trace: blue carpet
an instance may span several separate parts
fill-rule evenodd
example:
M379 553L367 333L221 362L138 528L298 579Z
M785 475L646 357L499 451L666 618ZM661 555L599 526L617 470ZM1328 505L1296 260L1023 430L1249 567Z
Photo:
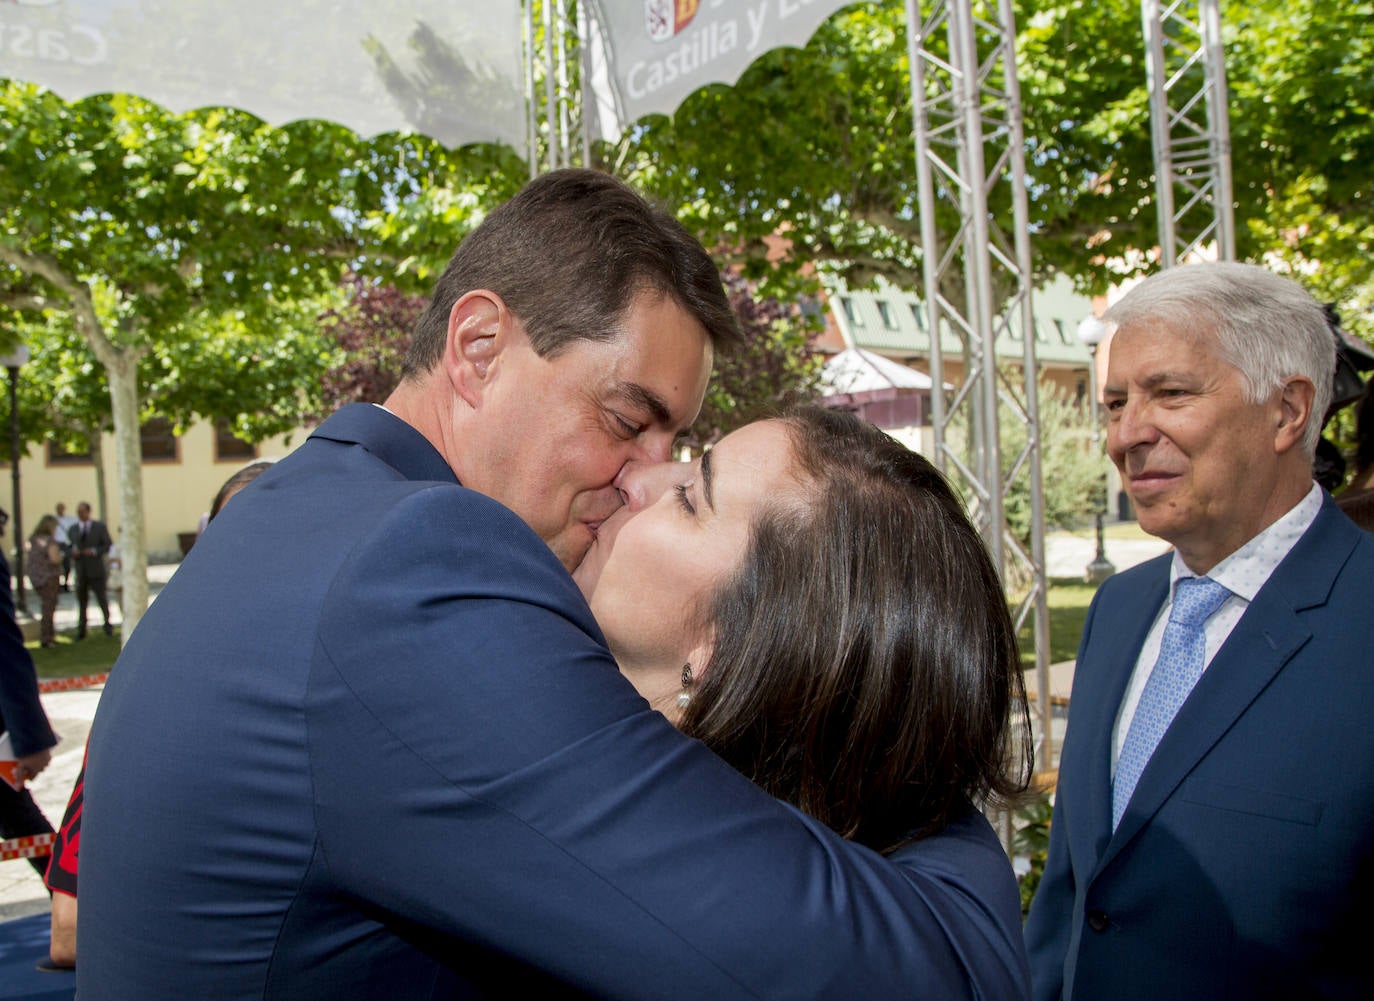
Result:
M23 918L0 922L0 1001L72 1001L75 996L75 972L40 972L35 967L38 962L47 958L50 932L50 916L44 913Z

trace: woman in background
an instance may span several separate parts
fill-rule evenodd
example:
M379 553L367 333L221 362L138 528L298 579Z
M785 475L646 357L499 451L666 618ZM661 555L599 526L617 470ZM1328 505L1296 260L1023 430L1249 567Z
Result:
M46 514L40 520L30 538L25 556L27 575L33 588L39 595L41 604L40 625L40 640L42 648L56 646L56 636L54 618L59 595L62 566L62 551L55 539L58 522L54 515Z

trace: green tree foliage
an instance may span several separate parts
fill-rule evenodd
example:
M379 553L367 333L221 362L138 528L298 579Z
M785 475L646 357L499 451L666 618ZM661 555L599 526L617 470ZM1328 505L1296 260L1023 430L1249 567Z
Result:
M1037 792L1015 813L1016 826L1011 845L1013 856L1026 859L1026 871L1018 876L1022 916L1026 918L1043 873L1047 859L1049 843L1049 828L1053 813L1053 806L1049 794Z
M732 268L722 271L722 279L743 336L741 345L733 351L716 355L715 368L700 415L683 442L687 447L698 449L786 404L817 397L822 359L809 351L809 342L816 329L796 299L787 302L758 294L757 287Z
M1092 416L1087 400L1079 401L1059 387L1042 379L1038 386L1045 527L1075 527L1084 523L1105 503L1106 478L1109 461L1099 445L1096 451L1092 446ZM1004 513L1009 530L1025 546L1029 547L1032 525L1029 485L1025 477L1017 477L1004 497ZM1027 427L1010 408L999 409L999 430L1004 464L1008 466L1026 445Z
M341 128L306 122L275 130L244 114L225 110L178 116L136 98L114 95L69 104L38 88L10 82L0 87L0 146L6 169L0 173L0 306L48 318L65 316L103 370L109 392L120 491L121 547L131 555L124 619L133 626L147 601L142 571L145 551L138 434L146 387L140 370L156 359L151 380L178 416L217 410L210 401L269 371L266 396L286 382L298 387L310 353L278 352L276 367L252 363L272 355L281 339L284 304L331 290L343 261L360 255L362 206L382 205L394 173L389 162ZM241 342L227 365L214 372L214 352L198 356L199 341L232 330ZM282 379L282 366L294 367L295 375Z
M761 56L734 87L710 86L691 96L672 118L648 117L604 156L682 210L704 237L730 247L755 274L764 274L771 235L785 230L794 245L793 265L828 260L853 285L880 274L902 287L914 287L921 257L904 2L896 0L849 7L826 22L804 49L778 49ZM1315 0L1227 0L1223 4L1239 255L1255 261L1276 254L1307 265L1302 274L1346 315L1367 314L1371 283L1367 267L1374 203L1369 196L1368 165L1374 157L1374 50L1374 3ZM1153 156L1140 4L1124 0L1023 0L1016 4L1018 77L1022 94L1034 256L1038 277L1063 271L1098 293L1121 277L1120 258L1157 245ZM1004 231L1012 229L1004 184L990 206ZM947 239L958 219L943 205L936 226ZM1147 259L1133 256L1128 271L1150 266Z
M405 294L394 286L381 284L351 274L347 283L347 303L321 316L321 328L337 347L336 361L323 376L320 406L312 416L312 420L321 420L343 405L354 402L383 402L400 382L403 359L415 324L429 302L425 297Z

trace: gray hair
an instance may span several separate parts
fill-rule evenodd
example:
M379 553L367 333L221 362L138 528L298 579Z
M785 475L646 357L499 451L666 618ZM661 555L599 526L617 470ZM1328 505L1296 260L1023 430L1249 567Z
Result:
M1304 455L1313 459L1331 397L1336 357L1335 342L1323 309L1300 284L1257 265L1207 262L1173 267L1142 281L1106 312L1105 319L1119 328L1161 323L1178 332L1214 338L1219 354L1242 375L1250 402L1260 403L1293 376L1307 377L1316 389L1302 440Z

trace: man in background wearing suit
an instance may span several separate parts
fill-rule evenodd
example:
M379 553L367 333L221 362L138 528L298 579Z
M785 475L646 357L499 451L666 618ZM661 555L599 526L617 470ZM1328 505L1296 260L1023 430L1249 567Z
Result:
M539 176L461 242L417 325L398 388L384 405L352 404L326 420L305 443L242 491L209 526L133 634L111 674L91 731L82 829L79 994L109 1001L180 997L306 1001L505 997L706 999L907 997L927 985L942 997L1020 997L1023 955L969 873L1008 864L995 838L931 838L903 870L766 795L650 708L619 672L571 576L602 522L622 505L616 482L627 461L664 459L701 406L715 347L739 336L714 263L679 223L606 174L570 169Z
M1104 388L1108 447L1145 530L1173 544L1175 552L1108 579L1093 600L1081 640L1053 815L1048 863L1025 928L1037 999L1374 998L1374 970L1367 957L1374 922L1374 624L1369 595L1374 576L1374 537L1357 529L1312 480L1312 459L1331 388L1335 348L1321 307L1297 284L1249 264L1200 264L1170 268L1135 287L1106 316L1116 326Z
M106 586L108 572L104 559L113 542L104 523L91 518L91 509L89 503L81 502L77 508L77 522L69 531L77 583L78 639L85 638L87 631L87 609L89 596L93 593L104 620L103 628L106 635L112 635Z
M0 839L50 833L54 830L25 786L27 780L35 777L46 768L57 740L41 703L34 665L15 617L10 568L2 550L0 550L0 732L7 736L16 765L12 784L0 777ZM43 857L29 860L41 877L46 870L48 859ZM0 534L9 521L8 513L0 508Z

